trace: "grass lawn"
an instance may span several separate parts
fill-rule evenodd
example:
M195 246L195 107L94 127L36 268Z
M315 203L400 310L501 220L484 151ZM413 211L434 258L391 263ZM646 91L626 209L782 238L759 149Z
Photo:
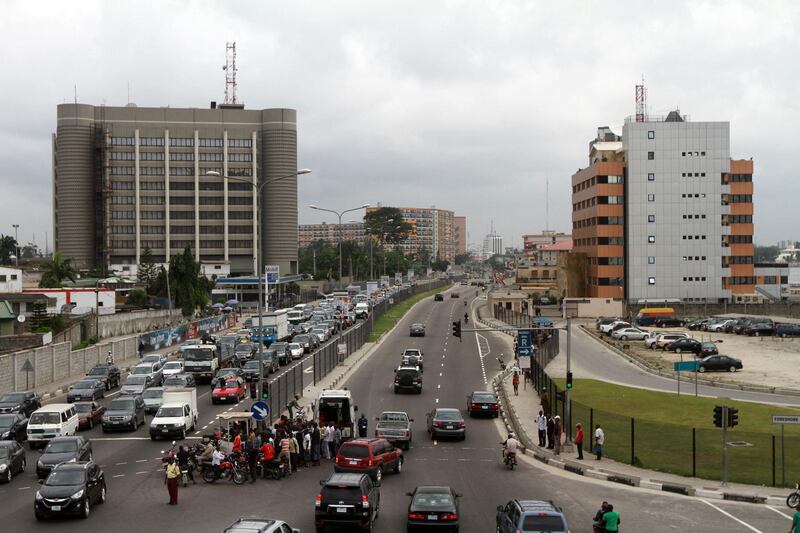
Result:
M447 285L429 291L417 294L388 309L388 311L375 321L374 328L368 339L368 342L376 342L380 336L394 327L397 323L414 304L423 299L444 291L448 289L452 285Z
M633 461L637 466L687 476L692 476L693 442L693 427L695 432L694 457L697 477L721 479L722 449L722 430L713 426L713 409L716 404L739 408L739 425L728 431L728 441L742 445L728 445L729 481L761 485L772 485L773 441L774 435L776 483L781 485L781 449L780 426L771 424L772 414L800 415L800 409L714 398L694 397L688 383L682 385L682 396L615 385L595 380L575 380L572 393L572 423L582 422L587 430L590 423L603 427L606 437L604 454L616 460L631 464L633 431ZM792 485L800 476L800 426L787 426L785 427L786 485ZM562 389L564 380L556 380Z

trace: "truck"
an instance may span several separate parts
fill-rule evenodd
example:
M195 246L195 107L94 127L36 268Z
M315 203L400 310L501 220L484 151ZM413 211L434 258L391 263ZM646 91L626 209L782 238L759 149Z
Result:
M409 450L412 438L412 420L406 412L388 411L384 411L376 420L375 436L379 438L383 438L397 445L404 450Z
M222 355L221 355L223 359L231 359L234 357L235 347L238 342L238 336L234 334L235 335L222 335L218 343L218 348Z
M260 328L258 315L252 318L252 324L251 328L252 332L251 338L254 343L263 342L266 346L274 342L289 340L290 333L288 315L288 311L283 309L276 311L261 314L261 320L262 324Z
M314 416L319 421L320 427L327 426L332 422L341 428L343 440L352 438L356 435L353 430L355 419L355 414L358 410L358 407L354 405L352 398L351 391L344 389L325 389L320 394L314 408Z
M210 381L219 369L231 365L234 359L234 355L233 351L227 350L219 350L215 344L201 344L203 345L193 346L184 351L182 355L184 362L185 372L193 375L196 382L203 380Z
M164 390L161 404L150 424L149 430L151 441L161 437L174 437L185 439L188 431L192 431L196 428L198 417L196 388L184 388L180 389Z

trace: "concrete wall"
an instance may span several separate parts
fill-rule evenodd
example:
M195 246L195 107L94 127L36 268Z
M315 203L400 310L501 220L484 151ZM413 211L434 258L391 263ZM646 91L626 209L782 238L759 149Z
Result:
M133 336L117 341L95 345L81 350L71 350L70 343L66 342L0 356L0 394L15 391L27 390L59 382L63 380L82 376L94 365L105 362L105 355L110 349L114 354L116 363L122 365L125 361L137 358L137 337ZM28 360L34 369L29 372L22 370Z
M624 311L624 305L621 300L606 298L564 298L564 319L568 316L582 318L594 318L604 316L621 316Z
M180 310L174 310L170 313L167 309L162 311L146 311L116 314L112 316L100 316L99 321L100 339L127 335L135 333L140 333L164 327L167 324L172 324L184 321Z
M0 352L10 352L33 348L43 345L42 334L26 333L25 334L15 335L8 335L0 336Z
M678 315L684 317L705 317L732 313L756 316L770 316L792 318L800 318L800 303L794 302L782 303L744 304L694 304L668 303L663 307L673 307ZM628 306L629 316L635 316L641 308L648 306L632 304ZM656 304L652 304L648 307L656 307Z

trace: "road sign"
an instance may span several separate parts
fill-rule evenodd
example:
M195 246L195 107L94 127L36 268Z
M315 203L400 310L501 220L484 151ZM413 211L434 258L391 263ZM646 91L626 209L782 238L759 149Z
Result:
M345 343L340 343L342 344L337 344L338 355L342 356L346 356L347 354L347 344Z
M269 405L264 402L258 401L253 404L251 408L251 413L253 418L258 421L262 421L268 418L270 410Z
M520 355L518 359L519 367L521 369L530 369L531 367L531 357L528 355Z
M673 370L678 372L683 371L697 371L698 361L683 361L679 362L673 362Z
M26 359L26 360L21 369L21 371L26 372L30 372L34 371L34 369L33 365L30 360L31 359Z
M783 425L785 424L796 425L800 424L800 415L772 415L772 424L779 424Z
M529 356L533 353L533 334L532 330L519 330L517 334L517 353L520 357L524 357Z
M279 265L265 265L265 271L266 281L269 283L277 283L279 280L279 275L280 269Z

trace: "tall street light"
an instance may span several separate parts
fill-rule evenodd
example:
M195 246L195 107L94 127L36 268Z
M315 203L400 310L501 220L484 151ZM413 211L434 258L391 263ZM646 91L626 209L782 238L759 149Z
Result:
M369 203L357 207L345 210L340 212L333 210L319 207L313 204L308 206L309 208L332 213L338 216L339 242L339 288L342 288L343 275L342 262L342 242L343 238L342 231L342 217L345 213L356 211L370 207Z
M263 340L264 334L261 304L262 290L261 253L260 247L261 235L262 234L258 233L256 243L256 259L257 265L254 269L258 282L258 290L257 305L259 336L259 374L257 382L258 397L263 396L263 377L264 373L263 352ZM256 205L259 224L258 227L260 232L263 229L262 218L263 211L258 201L260 199L262 187L280 180L310 173L312 171L308 169L298 169L296 172L264 180L258 184L253 181L239 177L231 176L226 176L216 171L207 171L205 175L220 177L232 181L238 181L251 185L256 192ZM268 300L265 303L268 309Z
M15 254L15 265L18 266L19 264L19 251L18 232L18 228L21 226L18 224L12 224L13 229L14 227L15 235L15 249L16 247Z

